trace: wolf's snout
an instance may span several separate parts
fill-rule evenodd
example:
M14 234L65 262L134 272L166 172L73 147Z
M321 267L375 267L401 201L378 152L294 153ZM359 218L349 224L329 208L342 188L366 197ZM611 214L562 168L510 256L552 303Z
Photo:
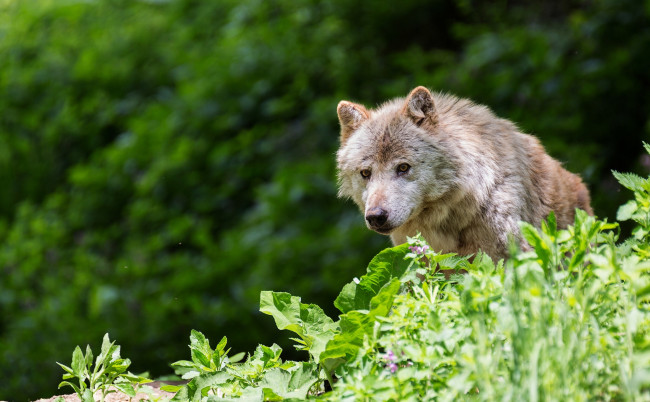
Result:
M382 208L376 207L367 211L365 218L369 225L373 229L379 229L387 223L388 217L388 212Z

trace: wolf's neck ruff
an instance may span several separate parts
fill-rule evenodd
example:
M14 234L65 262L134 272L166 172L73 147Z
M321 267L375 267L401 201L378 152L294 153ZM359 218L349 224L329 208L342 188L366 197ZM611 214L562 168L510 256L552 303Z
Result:
M407 237L420 232L436 251L471 254L481 250L496 258L506 257L509 235L522 242L517 223L523 220L538 226L552 209L561 228L573 221L575 208L581 208L591 213L588 191L579 177L563 169L559 163L548 155L535 137L520 132L514 123L497 117L486 107L448 95L434 94L424 87L417 87L405 98L395 99L373 110L348 101L340 101L337 110L341 127L341 144L337 157L340 196L352 199L360 207L369 228L383 234L389 234L394 244L404 243Z

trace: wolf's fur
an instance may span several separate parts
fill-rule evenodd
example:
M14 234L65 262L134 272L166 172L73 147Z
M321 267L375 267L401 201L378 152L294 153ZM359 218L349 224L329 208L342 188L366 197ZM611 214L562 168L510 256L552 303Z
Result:
M369 110L360 105L345 101L340 102L337 109L341 127L341 145L337 155L339 175L339 196L351 198L365 215L368 227L380 233L389 234L394 244L404 243L407 237L420 232L436 251L451 252L467 255L482 250L492 257L501 258L507 255L508 236L513 235L520 240L518 221L527 221L537 226L553 210L559 226L563 228L573 221L575 208L581 208L591 214L589 192L579 177L563 169L559 162L550 157L535 137L521 133L512 122L496 117L488 108L457 97L431 92L423 87L417 87L405 98L394 99L374 110Z

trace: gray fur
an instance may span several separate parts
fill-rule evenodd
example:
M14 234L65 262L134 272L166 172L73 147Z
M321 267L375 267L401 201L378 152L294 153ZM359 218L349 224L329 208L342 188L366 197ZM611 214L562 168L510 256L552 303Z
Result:
M370 228L390 236L394 244L401 244L419 231L436 251L471 254L481 250L493 257L506 257L509 235L519 239L518 221L524 220L537 225L553 208L560 224L566 226L573 218L574 208L581 207L590 212L588 192L578 177L562 169L559 163L546 154L536 138L522 133L509 121L496 117L488 108L453 96L432 92L419 86L405 99L395 99L374 110L367 110L360 105L342 101L338 109L342 128L341 146L337 154L339 185L339 196L352 199L364 214L371 208L383 208L389 216L385 228ZM406 162L410 167L408 173L399 175L397 168ZM344 118L349 119L351 111L355 112L354 127L347 125ZM367 180L359 172L366 169L372 173ZM341 116L341 110L348 110L347 115ZM579 198L588 200L580 206Z

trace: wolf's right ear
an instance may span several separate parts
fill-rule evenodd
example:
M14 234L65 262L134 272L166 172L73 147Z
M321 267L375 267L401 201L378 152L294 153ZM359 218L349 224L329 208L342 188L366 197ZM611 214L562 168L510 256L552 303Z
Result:
M341 128L341 139L340 137L341 144L345 143L351 134L361 126L361 124L369 118L369 114L367 110L364 106L346 101L340 101L337 107L337 112Z
M403 113L408 116L418 125L428 122L435 124L437 120L437 115L432 94L428 89L422 86L418 86L417 88L413 89L407 97L403 111Z

